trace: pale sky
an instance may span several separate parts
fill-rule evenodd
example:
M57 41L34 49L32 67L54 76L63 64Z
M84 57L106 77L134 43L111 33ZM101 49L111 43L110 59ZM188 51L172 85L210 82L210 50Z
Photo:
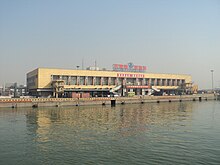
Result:
M0 0L0 86L7 82L17 82L20 84L26 84L26 73L38 67L61 68L75 69L77 65L81 66L84 58L84 66L93 66L96 59L98 67L111 69L113 63L121 63L126 64L129 62L139 65L146 65L149 73L170 73L191 74L194 83L198 84L200 89L205 88L211 88L211 69L214 69L214 86L220 88L220 0L111 0Z

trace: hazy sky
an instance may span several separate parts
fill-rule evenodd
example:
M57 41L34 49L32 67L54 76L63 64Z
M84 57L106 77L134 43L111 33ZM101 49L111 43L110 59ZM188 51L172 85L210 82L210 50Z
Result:
M75 69L77 65L82 65L82 59L84 59L84 66L93 66L96 59L98 66L111 69L113 63L121 63L125 64L129 62L139 65L146 65L149 73L180 73L192 75L193 81L198 84L200 88L211 88L211 74L210 70L214 68L214 87L220 87L220 0L0 0L0 85L6 82L11 82L26 83L26 73L38 67L67 68L71 68Z

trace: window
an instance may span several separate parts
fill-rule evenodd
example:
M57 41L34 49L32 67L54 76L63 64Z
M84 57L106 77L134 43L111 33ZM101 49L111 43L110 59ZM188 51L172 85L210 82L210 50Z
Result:
M103 77L103 80L102 85L108 85L108 78L107 77Z
M77 77L76 76L72 76L71 75L69 84L72 85L77 85Z
M66 85L70 85L68 83L68 76L62 76L62 80L64 80L64 84Z
M58 75L52 75L52 80L59 80L60 78L60 76Z
M116 78L115 77L111 77L110 80L110 85L115 85Z
M88 85L93 85L93 77L88 77L87 84Z
M79 85L85 85L85 77L83 76L81 76L79 81Z
M101 85L101 77L96 77L96 85Z
M130 85L135 85L136 79L137 78L127 78L126 81L127 84Z
M171 79L168 79L167 82L167 86L171 86Z
M138 78L136 84L139 85L143 85L143 79L142 78Z
M122 85L123 83L123 78L118 78L118 85Z
M155 79L151 79L151 84L153 87L155 83Z
M166 84L166 80L164 79L162 79L162 86L165 86Z
M149 85L149 79L145 79L145 85Z
M156 82L157 86L160 86L160 81L162 80L158 79L157 80L157 84Z

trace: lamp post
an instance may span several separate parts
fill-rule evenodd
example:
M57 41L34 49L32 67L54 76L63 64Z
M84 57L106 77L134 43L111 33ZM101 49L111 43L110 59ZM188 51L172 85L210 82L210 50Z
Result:
M212 68L211 72L212 76L212 91L214 94L214 85L213 80L214 74L214 70Z

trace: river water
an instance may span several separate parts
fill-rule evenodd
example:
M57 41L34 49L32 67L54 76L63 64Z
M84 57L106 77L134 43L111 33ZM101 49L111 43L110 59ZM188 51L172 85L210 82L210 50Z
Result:
M170 165L189 164L220 165L220 101L204 101L202 102L183 102L161 103L157 104L153 103L129 105L117 105L116 107L104 106L78 107L46 108L30 109L26 108L12 109L0 109L0 165L9 165L22 164L26 165L43 164L127 164L165 164Z

